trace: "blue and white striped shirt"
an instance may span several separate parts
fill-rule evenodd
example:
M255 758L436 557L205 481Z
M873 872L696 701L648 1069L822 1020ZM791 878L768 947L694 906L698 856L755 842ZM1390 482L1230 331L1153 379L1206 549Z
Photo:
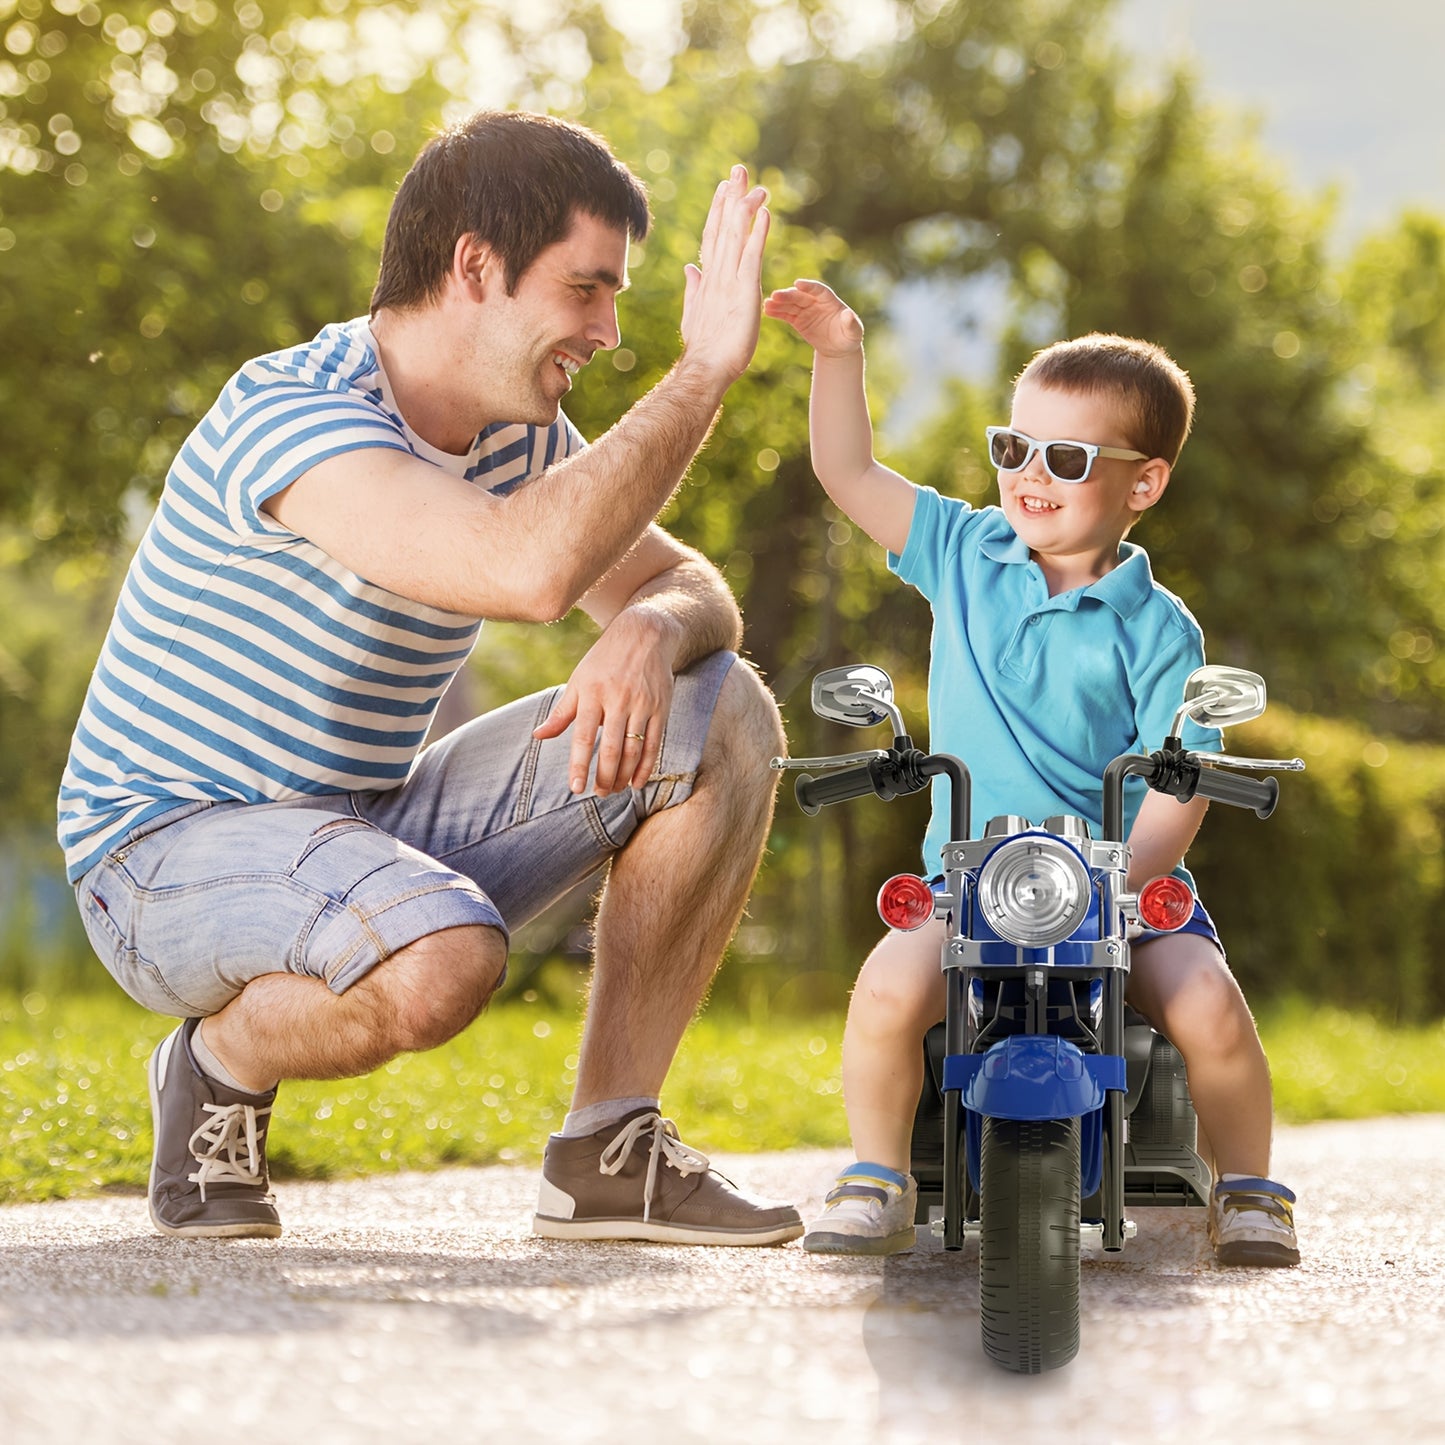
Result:
M383 375L365 317L325 328L312 342L253 360L237 372L172 463L159 505L127 574L80 716L59 795L59 838L74 882L135 828L188 801L260 801L400 785L421 747L438 700L476 641L482 621L415 602L368 582L261 510L262 504L321 461L352 450L380 447L410 452L494 492L507 493L583 445L565 416L549 427L499 423L484 429L465 458L439 452L407 429Z

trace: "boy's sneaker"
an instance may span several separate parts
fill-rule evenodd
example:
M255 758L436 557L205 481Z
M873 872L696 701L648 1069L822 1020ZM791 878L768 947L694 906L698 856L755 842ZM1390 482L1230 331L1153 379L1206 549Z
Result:
M917 1185L913 1177L877 1164L858 1162L841 1171L827 1196L822 1214L809 1225L802 1244L808 1252L876 1256L900 1253L911 1249L916 1242Z
M1210 1197L1207 1219L1208 1234L1218 1262L1225 1265L1295 1266L1300 1260L1293 1218L1294 1193L1276 1182L1259 1178L1237 1178L1217 1183Z
M160 1043L151 1058L148 1070L154 1127L154 1150L149 1190L150 1216L156 1228L164 1234L195 1237L280 1236L281 1226L269 1183L264 1144L276 1090L257 1095L234 1090L206 1076L196 1063L189 1043L200 1021L190 1018Z
M680 1142L674 1123L650 1109L640 1109L595 1134L575 1137L552 1134L545 1149L538 1209L533 1222L534 1233L551 1239L642 1240L668 1243L757 1246L780 1243L802 1234L802 1219L793 1207L747 1197L709 1167L708 1158Z

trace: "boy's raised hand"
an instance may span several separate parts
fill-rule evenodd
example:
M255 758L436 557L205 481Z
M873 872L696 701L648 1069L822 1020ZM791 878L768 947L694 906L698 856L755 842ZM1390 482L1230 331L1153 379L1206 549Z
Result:
M828 287L819 281L800 279L791 287L775 290L764 302L764 314L789 324L821 356L839 357L858 352L862 346L864 328L860 318Z

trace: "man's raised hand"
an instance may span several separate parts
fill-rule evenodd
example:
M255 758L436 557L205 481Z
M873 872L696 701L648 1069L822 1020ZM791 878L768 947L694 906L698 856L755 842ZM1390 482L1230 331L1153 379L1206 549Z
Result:
M681 329L684 343L682 365L699 368L726 386L743 373L752 359L760 328L762 258L770 221L763 187L749 188L746 167L737 164L715 192L703 232L698 263L687 265Z

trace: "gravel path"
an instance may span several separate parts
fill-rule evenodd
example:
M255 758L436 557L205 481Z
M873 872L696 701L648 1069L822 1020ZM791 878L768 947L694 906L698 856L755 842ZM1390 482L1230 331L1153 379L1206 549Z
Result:
M1121 1256L1086 1255L1083 1281L1084 1345L1075 1364L1045 1377L1014 1379L985 1361L978 1342L977 1248L949 1254L926 1235L912 1254L888 1261L812 1260L797 1245L763 1250L564 1244L530 1236L535 1171L508 1167L279 1187L287 1232L280 1241L176 1242L154 1236L135 1196L0 1208L0 1440L6 1445L191 1441L321 1445L494 1442L784 1442L788 1445L967 1440L1090 1445L1197 1438L1298 1442L1445 1441L1445 1220L1445 1115L1282 1129L1275 1171L1297 1189L1304 1264L1296 1271L1222 1271L1210 1262L1199 1211L1136 1210L1140 1231ZM803 1151L716 1160L740 1185L813 1208L842 1156Z

